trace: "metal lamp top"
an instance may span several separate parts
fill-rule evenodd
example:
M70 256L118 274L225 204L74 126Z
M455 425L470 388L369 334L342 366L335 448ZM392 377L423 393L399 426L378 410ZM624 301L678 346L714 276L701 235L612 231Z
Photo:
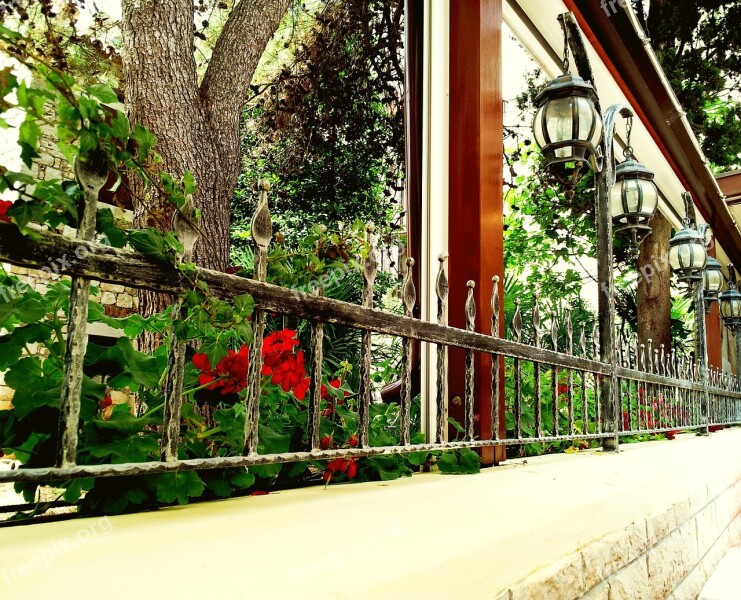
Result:
M654 181L655 173L643 164L630 157L627 158L627 159L617 164L615 172L616 182L618 182L630 178L636 178L650 181Z
M693 244L698 243L705 246L706 242L704 236L698 231L685 219L684 227L671 238L670 242L670 246L676 246L682 244Z
M546 101L557 98L572 96L580 96L588 98L593 102L597 102L597 97L594 89L592 85L586 82L579 76L566 72L553 80L535 97L535 103L537 107L542 106Z

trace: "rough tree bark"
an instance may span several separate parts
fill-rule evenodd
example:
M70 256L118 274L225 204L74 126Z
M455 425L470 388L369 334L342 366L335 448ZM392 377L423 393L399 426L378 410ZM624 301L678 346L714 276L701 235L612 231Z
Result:
M179 179L187 169L195 175L197 186L194 202L202 210L201 237L196 247L195 260L200 266L220 270L228 267L230 240L230 204L241 166L239 123L251 80L263 51L290 5L291 0L241 0L233 9L215 46L203 80L199 84L194 53L194 0L122 0L124 92L131 122L143 124L158 137L157 149L163 160L161 168ZM170 228L172 208L157 197L144 198L133 182L135 194L135 222L136 226L151 225L161 228ZM170 303L169 298L144 293L140 300L140 311L146 314L161 310Z
M647 344L648 339L652 340L653 348L659 348L662 343L666 349L671 348L671 292L670 288L671 272L668 262L664 257L668 256L671 233L672 228L670 222L658 211L651 221L652 233L642 243L637 265L639 276L637 293L638 329L639 344Z

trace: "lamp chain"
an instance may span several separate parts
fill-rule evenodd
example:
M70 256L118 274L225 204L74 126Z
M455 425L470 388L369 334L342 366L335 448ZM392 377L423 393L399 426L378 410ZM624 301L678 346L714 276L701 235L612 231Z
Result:
M626 159L630 159L633 158L633 148L631 142L632 131L633 125L633 119L632 115L627 118L626 129L627 135L626 146L623 152Z
M569 60L569 48L568 27L564 24L563 30L564 34L564 39L563 62L563 72L568 74L570 65Z

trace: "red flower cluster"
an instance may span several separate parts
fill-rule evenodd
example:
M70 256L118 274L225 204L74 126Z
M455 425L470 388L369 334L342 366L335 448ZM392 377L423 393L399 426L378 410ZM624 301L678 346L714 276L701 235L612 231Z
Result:
M193 358L193 363L199 370L203 371L198 380L199 385L204 386L211 383L206 389L211 390L221 389L221 395L237 393L245 388L247 384L247 374L249 363L249 354L248 347L243 345L239 352L232 350L212 370L210 362L206 354L198 353Z
M271 381L285 392L292 391L298 400L303 400L311 383L306 373L304 352L300 350L294 353L294 349L299 343L296 337L296 331L288 329L274 332L265 337L262 350L263 360L262 374L271 377ZM213 369L206 354L196 354L193 358L193 364L203 373L199 376L198 383L210 390L221 389L221 395L237 393L246 387L249 362L249 348L243 345L239 352L232 350Z
M8 209L13 206L13 202L5 200L0 200L0 222L11 222L10 218L7 214Z
M296 331L287 329L270 333L265 339L262 352L263 358L263 365L262 374L271 377L271 381L285 392L292 391L298 400L304 400L310 385L310 380L306 375L305 358L303 351L299 350L294 354L294 349L299 343L296 337Z
M327 482L331 481L337 474L345 474L349 479L353 479L357 474L358 467L357 466L356 459L352 458L349 459L337 458L328 463L323 476L324 481Z

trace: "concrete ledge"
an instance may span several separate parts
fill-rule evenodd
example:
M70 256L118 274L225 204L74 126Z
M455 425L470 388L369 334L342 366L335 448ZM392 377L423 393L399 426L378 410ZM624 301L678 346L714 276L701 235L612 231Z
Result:
M676 440L623 446L620 454L589 452L518 460L475 476L420 475L400 481L307 489L168 509L152 513L0 529L4 560L0 570L0 595L4 600L38 598L47 594L98 599L104 589L106 597L249 598L487 599L631 598L694 598L730 544L741 541L741 429L720 431L707 438L681 434Z
M741 548L733 548L727 552L700 593L699 600L733 600L739 597L739 591L741 588L739 581L739 574L741 571Z

